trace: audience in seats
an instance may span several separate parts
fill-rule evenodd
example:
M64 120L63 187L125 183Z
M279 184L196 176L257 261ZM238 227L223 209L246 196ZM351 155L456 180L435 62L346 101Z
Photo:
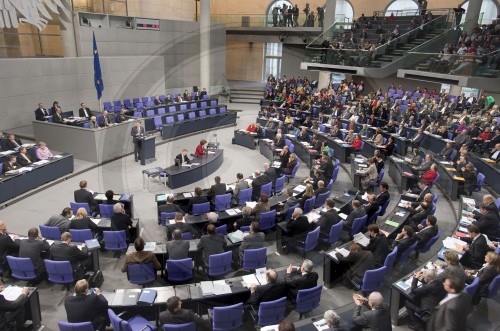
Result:
M25 304L30 291L28 287L23 287L21 293L18 298L12 301L11 300L7 300L4 296L0 294L0 329L8 331L20 330L24 330L25 314ZM1 281L0 284L0 292L4 291L5 287Z
M259 222L253 221L250 225L249 234L244 237L239 248L239 262L243 262L244 251L248 249L256 249L264 247L264 241L265 237L263 232L260 232L260 227Z
M252 211L252 208L248 206L244 206L241 210L242 210L242 214L240 218L233 223L233 226L235 230L236 230L243 226L248 226L255 220L255 216L251 215Z
M92 235L95 237L97 234L101 232L100 228L88 217L87 212L85 208L79 208L77 211L75 218L73 218L70 222L70 223L69 229L74 229L78 230L89 229L92 231Z
M110 218L111 224L111 231L125 231L126 240L128 244L131 239L130 229L131 229L133 224L132 220L130 216L126 214L122 204L121 203L117 203L113 205L113 213Z
M157 259L154 252L144 250L145 244L144 240L140 237L135 239L134 244L135 252L130 253L125 256L124 264L121 269L122 272L127 272L128 268L128 265L133 264L145 264L152 263L155 270L161 269L161 265Z
M276 214L279 220L284 220L288 213L290 208L298 204L298 200L294 197L293 193L293 189L289 187L285 190L285 194L286 198L285 202L280 202L277 207L277 211Z
M232 191L232 198L231 202L232 206L239 205L239 195L241 190L248 189L249 185L247 181L243 180L243 173L239 173L236 175L237 179L235 183L235 187Z
M252 210L250 215L254 216L256 221L260 221L260 216L262 213L270 211L269 198L268 194L262 193L260 195L260 199Z
M425 227L419 223L418 227L419 231L417 232L416 233L416 237L419 243L418 243L416 248L417 250L423 248L428 241L435 236L438 232L437 218L432 215L428 215L425 221Z
M188 207L188 212L191 213L192 213L192 209L194 204L200 204L208 202L208 201L207 197L203 196L202 195L202 190L200 187L196 187L194 190L194 197L193 197L189 200Z
M166 199L166 204L162 205L158 207L158 210L161 216L161 212L170 213L174 212L184 214L184 212L180 206L174 203L174 196L172 195L168 195Z
M225 183L221 183L221 179L220 176L215 176L214 181L215 179L215 184L211 186L208 192L208 197L213 204L215 203L215 196L225 194L226 192L226 185Z
M405 225L401 231L396 237L393 243L393 247L398 247L398 252L396 257L397 261L403 252L404 252L417 240L414 229L409 225Z
M345 257L339 253L334 254L338 260L349 265L348 270L344 273L344 277L343 281L344 285L348 287L352 287L351 280L355 280L360 283L363 279L364 274L368 270L375 269L375 264L374 257L372 252L368 250L362 250L361 246L353 242L350 247L349 255Z
M320 227L320 234L325 237L329 237L330 230L333 225L339 223L340 219L338 215L336 210L334 209L335 205L335 201L330 198L326 199L324 207L325 211L320 213L320 216L315 223L316 225Z
M295 208L292 214L291 220L286 224L287 230L282 239L283 243L283 250L286 254L288 251L288 245L294 245L299 242L304 240L311 226L310 225L307 217L303 214L303 210L300 208Z

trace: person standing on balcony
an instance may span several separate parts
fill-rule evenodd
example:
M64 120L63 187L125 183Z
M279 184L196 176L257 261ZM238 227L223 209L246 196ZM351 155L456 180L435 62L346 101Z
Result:
M305 12L305 20L303 26L305 27L307 26L310 9L309 3L306 3L306 5L304 9L303 10L304 14Z
M272 17L273 23L273 27L277 27L278 25L278 11L279 11L277 6L275 6L272 10Z
M462 4L459 4L457 8L453 8L453 9L455 13L456 25L456 29L459 30L460 30L460 28L459 26L462 19L462 15L466 12L466 10L462 8Z

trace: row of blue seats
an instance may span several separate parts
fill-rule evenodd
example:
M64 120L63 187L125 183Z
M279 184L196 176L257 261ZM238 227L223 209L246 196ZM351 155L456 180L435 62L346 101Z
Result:
M154 102L156 98L154 95L150 97L146 97L129 99L124 99L123 102L120 100L115 100L111 103L112 102L104 102L103 105L104 109L110 111L120 111L122 106L128 109L135 108L139 108L139 105L141 105L141 109L144 105L148 107L152 106L156 106ZM175 93L173 97L170 97L170 101L172 104L177 97L179 93ZM166 95L160 95L159 98L162 103L164 103L166 99ZM211 97L207 94L202 97L202 100L207 100ZM191 96L193 100L196 96L196 93L192 91Z
M218 105L218 100L214 99L214 100L201 101L201 102L196 101L188 103L182 103L173 105L169 105L168 107L157 106L151 109L143 109L137 106L137 111L134 113L140 112L142 113L141 117L151 117L155 115L160 115L165 114L167 109L169 113L174 113L177 111L184 111L189 109L193 110L198 109L202 109L210 107L214 107Z
M154 129L161 130L161 126L166 124L166 125L178 123L178 122L191 121L198 119L202 119L210 116L214 116L219 114L223 114L227 113L227 107L222 105L217 113L217 108L204 109L196 111L191 111L186 113L170 114L154 116L152 119L154 124ZM150 123L145 123L146 131L151 131ZM140 112L136 112L133 116L139 117ZM151 118L146 119L151 121Z

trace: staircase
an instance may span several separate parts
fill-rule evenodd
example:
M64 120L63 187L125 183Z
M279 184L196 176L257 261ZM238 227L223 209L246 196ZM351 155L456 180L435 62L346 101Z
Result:
M229 101L233 103L255 104L259 104L263 97L264 85L263 83L239 83L231 86L230 91Z

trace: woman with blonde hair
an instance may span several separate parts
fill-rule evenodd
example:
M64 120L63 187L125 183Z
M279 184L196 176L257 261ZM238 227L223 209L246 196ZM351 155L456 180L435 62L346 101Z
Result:
M304 208L305 201L313 197L314 195L314 189L312 184L311 183L307 183L309 184L306 184L306 189L298 203L299 203L301 209L305 209Z
M472 300L472 304L478 304L483 296L487 294L488 288L490 284L496 276L500 275L500 255L492 251L491 251L486 254L485 259L485 264L482 269L476 270L468 269L464 271L467 277L466 283L471 283L474 281L475 277L479 277L479 283L478 288ZM477 272L477 274L474 278L474 276Z
M77 211L75 218L71 220L69 228L70 229L80 230L89 229L92 231L93 236L95 236L95 234L100 233L99 228L96 223L95 223L88 217L87 210L84 208L79 208Z

